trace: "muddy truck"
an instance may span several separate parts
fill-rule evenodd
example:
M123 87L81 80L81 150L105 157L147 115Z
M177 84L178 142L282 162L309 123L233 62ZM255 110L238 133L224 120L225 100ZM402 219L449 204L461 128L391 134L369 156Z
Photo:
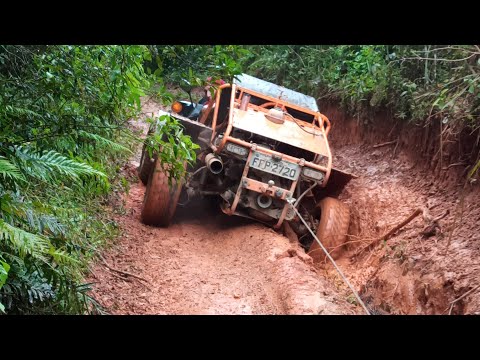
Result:
M350 218L349 208L334 197L353 175L332 168L332 157L328 137L331 126L329 119L320 112L314 98L242 73L231 84L226 83L217 87L212 98L206 96L197 103L190 101L175 101L168 112L160 111L159 116L168 114L178 119L194 142L199 145L196 164L187 168L187 175L183 181L173 181L169 186L168 177L154 153L152 159L144 146L138 171L140 179L146 186L141 218L144 224L168 227L178 205L188 206L188 202L196 197L216 196L224 214L251 218L277 229L284 227L285 232L294 233L315 261L324 260L323 252L291 207L296 208L334 258L340 257L346 239ZM159 125L154 123L148 132L154 132Z

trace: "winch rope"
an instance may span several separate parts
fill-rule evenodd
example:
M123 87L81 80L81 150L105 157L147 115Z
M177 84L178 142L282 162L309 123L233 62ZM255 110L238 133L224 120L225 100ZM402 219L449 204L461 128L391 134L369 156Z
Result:
M296 207L299 205L301 199L310 191L316 186L317 186L318 182L315 181L312 186L311 186L305 191L300 195L293 206Z
M344 281L348 286L352 292L367 314L370 315L370 313L368 309L358 294L345 276L334 260L330 255L326 249L315 234L308 225L299 212L296 208L297 207L293 206L290 202L291 206L297 215L312 235L324 252Z

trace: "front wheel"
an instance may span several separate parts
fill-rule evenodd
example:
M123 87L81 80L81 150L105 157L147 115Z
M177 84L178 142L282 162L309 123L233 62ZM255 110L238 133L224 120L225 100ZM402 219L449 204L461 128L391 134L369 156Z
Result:
M175 212L182 187L181 181L172 180L172 184L169 185L168 180L168 176L162 167L159 159L156 159L152 170L149 177L145 194L141 217L143 224L168 227Z
M340 257L343 251L343 246L347 238L347 235L350 222L350 211L347 205L334 198L327 197L322 199L317 206L321 211L321 216L316 235L334 260ZM316 263L325 260L326 256L324 252L315 239L314 240L308 253Z

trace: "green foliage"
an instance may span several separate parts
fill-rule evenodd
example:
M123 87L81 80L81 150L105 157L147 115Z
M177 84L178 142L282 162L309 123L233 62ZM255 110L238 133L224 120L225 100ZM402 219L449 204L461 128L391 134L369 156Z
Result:
M232 80L234 76L241 73L241 68L238 60L249 52L239 46L233 45L220 46L220 45L209 46L195 45L163 45L150 47L152 58L155 62L151 65L157 75L161 76L167 81L186 86L199 86L204 85L207 77L218 79L222 78L226 81Z
M277 46L249 46L252 55L244 57L244 66L253 74L277 83L312 95L322 99L328 98L340 101L346 109L354 113L367 109L392 108L399 119L421 120L435 116L448 120L452 118L477 127L480 113L480 49L476 46L463 46L416 45L412 46L394 45L291 46L286 44Z
M23 177L22 174L17 166L13 164L3 157L0 157L0 175L2 175L4 179L16 180L20 180L24 178Z
M116 233L116 226L98 214L119 168L115 164L124 161L131 152L133 135L127 127L127 119L138 112L143 88L150 87L142 64L149 51L145 46L0 46L0 310L12 313L83 313L94 303L87 295L88 287L81 284L86 262L92 257L98 246Z
M146 139L147 150L152 158L154 153L157 153L164 169L168 176L170 182L174 179L182 179L185 175L185 164L194 164L196 160L196 155L195 150L199 148L198 144L193 143L190 136L184 134L183 129L179 121L173 117L168 115L163 115L156 119L146 119L155 127L155 131Z
M110 191L128 191L128 182L118 172L141 140L128 126L128 120L139 113L142 97L154 82L159 95L166 103L173 99L165 84L176 81L184 87L206 84L206 77L229 79L240 71L235 59L246 52L237 46L82 46L30 46L0 45L0 312L27 314L82 313L98 310L98 305L88 294L91 285L82 283L88 263L98 250L118 234L118 226L104 210ZM158 151L162 163L172 178L184 177L184 163L194 163L196 146L174 118L164 117L155 120L158 131L148 139L149 151Z
M5 283L8 276L8 272L10 268L9 264L3 261L0 261L0 266L1 264L0 271L0 286L3 286Z
M0 288L4 285L7 279L9 270L10 270L10 265L7 263L3 261L0 261ZM1 302L0 304L0 312L4 312L5 308L3 304Z
M79 133L80 136L87 139L90 139L96 142L97 146L99 146L105 149L109 149L110 151L117 152L126 152L132 154L134 153L131 150L124 146L102 136L98 134L85 132L87 131L80 130Z
M20 167L25 176L31 176L44 181L51 182L55 182L59 176L63 176L77 179L80 175L92 175L105 176L105 174L91 167L90 165L72 160L52 150L42 152L42 154L35 153L30 149L23 147L17 147L14 152L15 156L14 158L16 162Z
M48 261L45 255L49 252L50 244L47 238L27 232L17 227L12 226L0 219L0 237L4 243L8 240L17 251L18 256L24 258L28 255L43 262L48 262Z
M180 86L180 88L187 92L191 91L195 87L210 85L214 85L216 80L222 79L227 82L232 81L235 75L239 75L242 71L240 59L250 53L249 51L238 45L227 45L223 46L217 45L212 46L204 45L162 45L158 46L150 46L151 60L146 65L147 72L154 74L162 80L157 85L156 94L163 102L168 103L174 98L165 84L174 84Z

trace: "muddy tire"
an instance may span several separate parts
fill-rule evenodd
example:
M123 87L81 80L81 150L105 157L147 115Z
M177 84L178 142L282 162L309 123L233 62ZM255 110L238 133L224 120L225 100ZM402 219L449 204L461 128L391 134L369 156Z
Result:
M149 175L147 186L145 193L141 216L142 221L144 224L157 226L168 227L175 212L182 187L182 183L174 180L172 182L172 186L169 186L167 175L162 168L159 160L157 159L153 164L153 168Z
M148 183L149 176L153 169L154 165L154 161L150 157L148 153L148 151L146 151L146 145L144 145L142 151L142 153L140 161L140 165L138 169L138 175L140 179L144 185L147 185Z
M321 211L321 216L316 235L329 252L333 259L339 258L343 252L343 245L346 241L350 220L350 212L348 206L336 199L328 197L326 197L318 203L317 207L319 207ZM314 262L320 262L325 260L326 256L316 240L314 240L309 250L308 254L313 258Z
M140 164L137 170L140 179L144 185L147 185L149 177L150 174L154 166L154 159L150 158L148 151L146 151L146 146L144 143L142 150L142 152L140 160ZM147 133L147 137L155 131L155 126L151 125Z

